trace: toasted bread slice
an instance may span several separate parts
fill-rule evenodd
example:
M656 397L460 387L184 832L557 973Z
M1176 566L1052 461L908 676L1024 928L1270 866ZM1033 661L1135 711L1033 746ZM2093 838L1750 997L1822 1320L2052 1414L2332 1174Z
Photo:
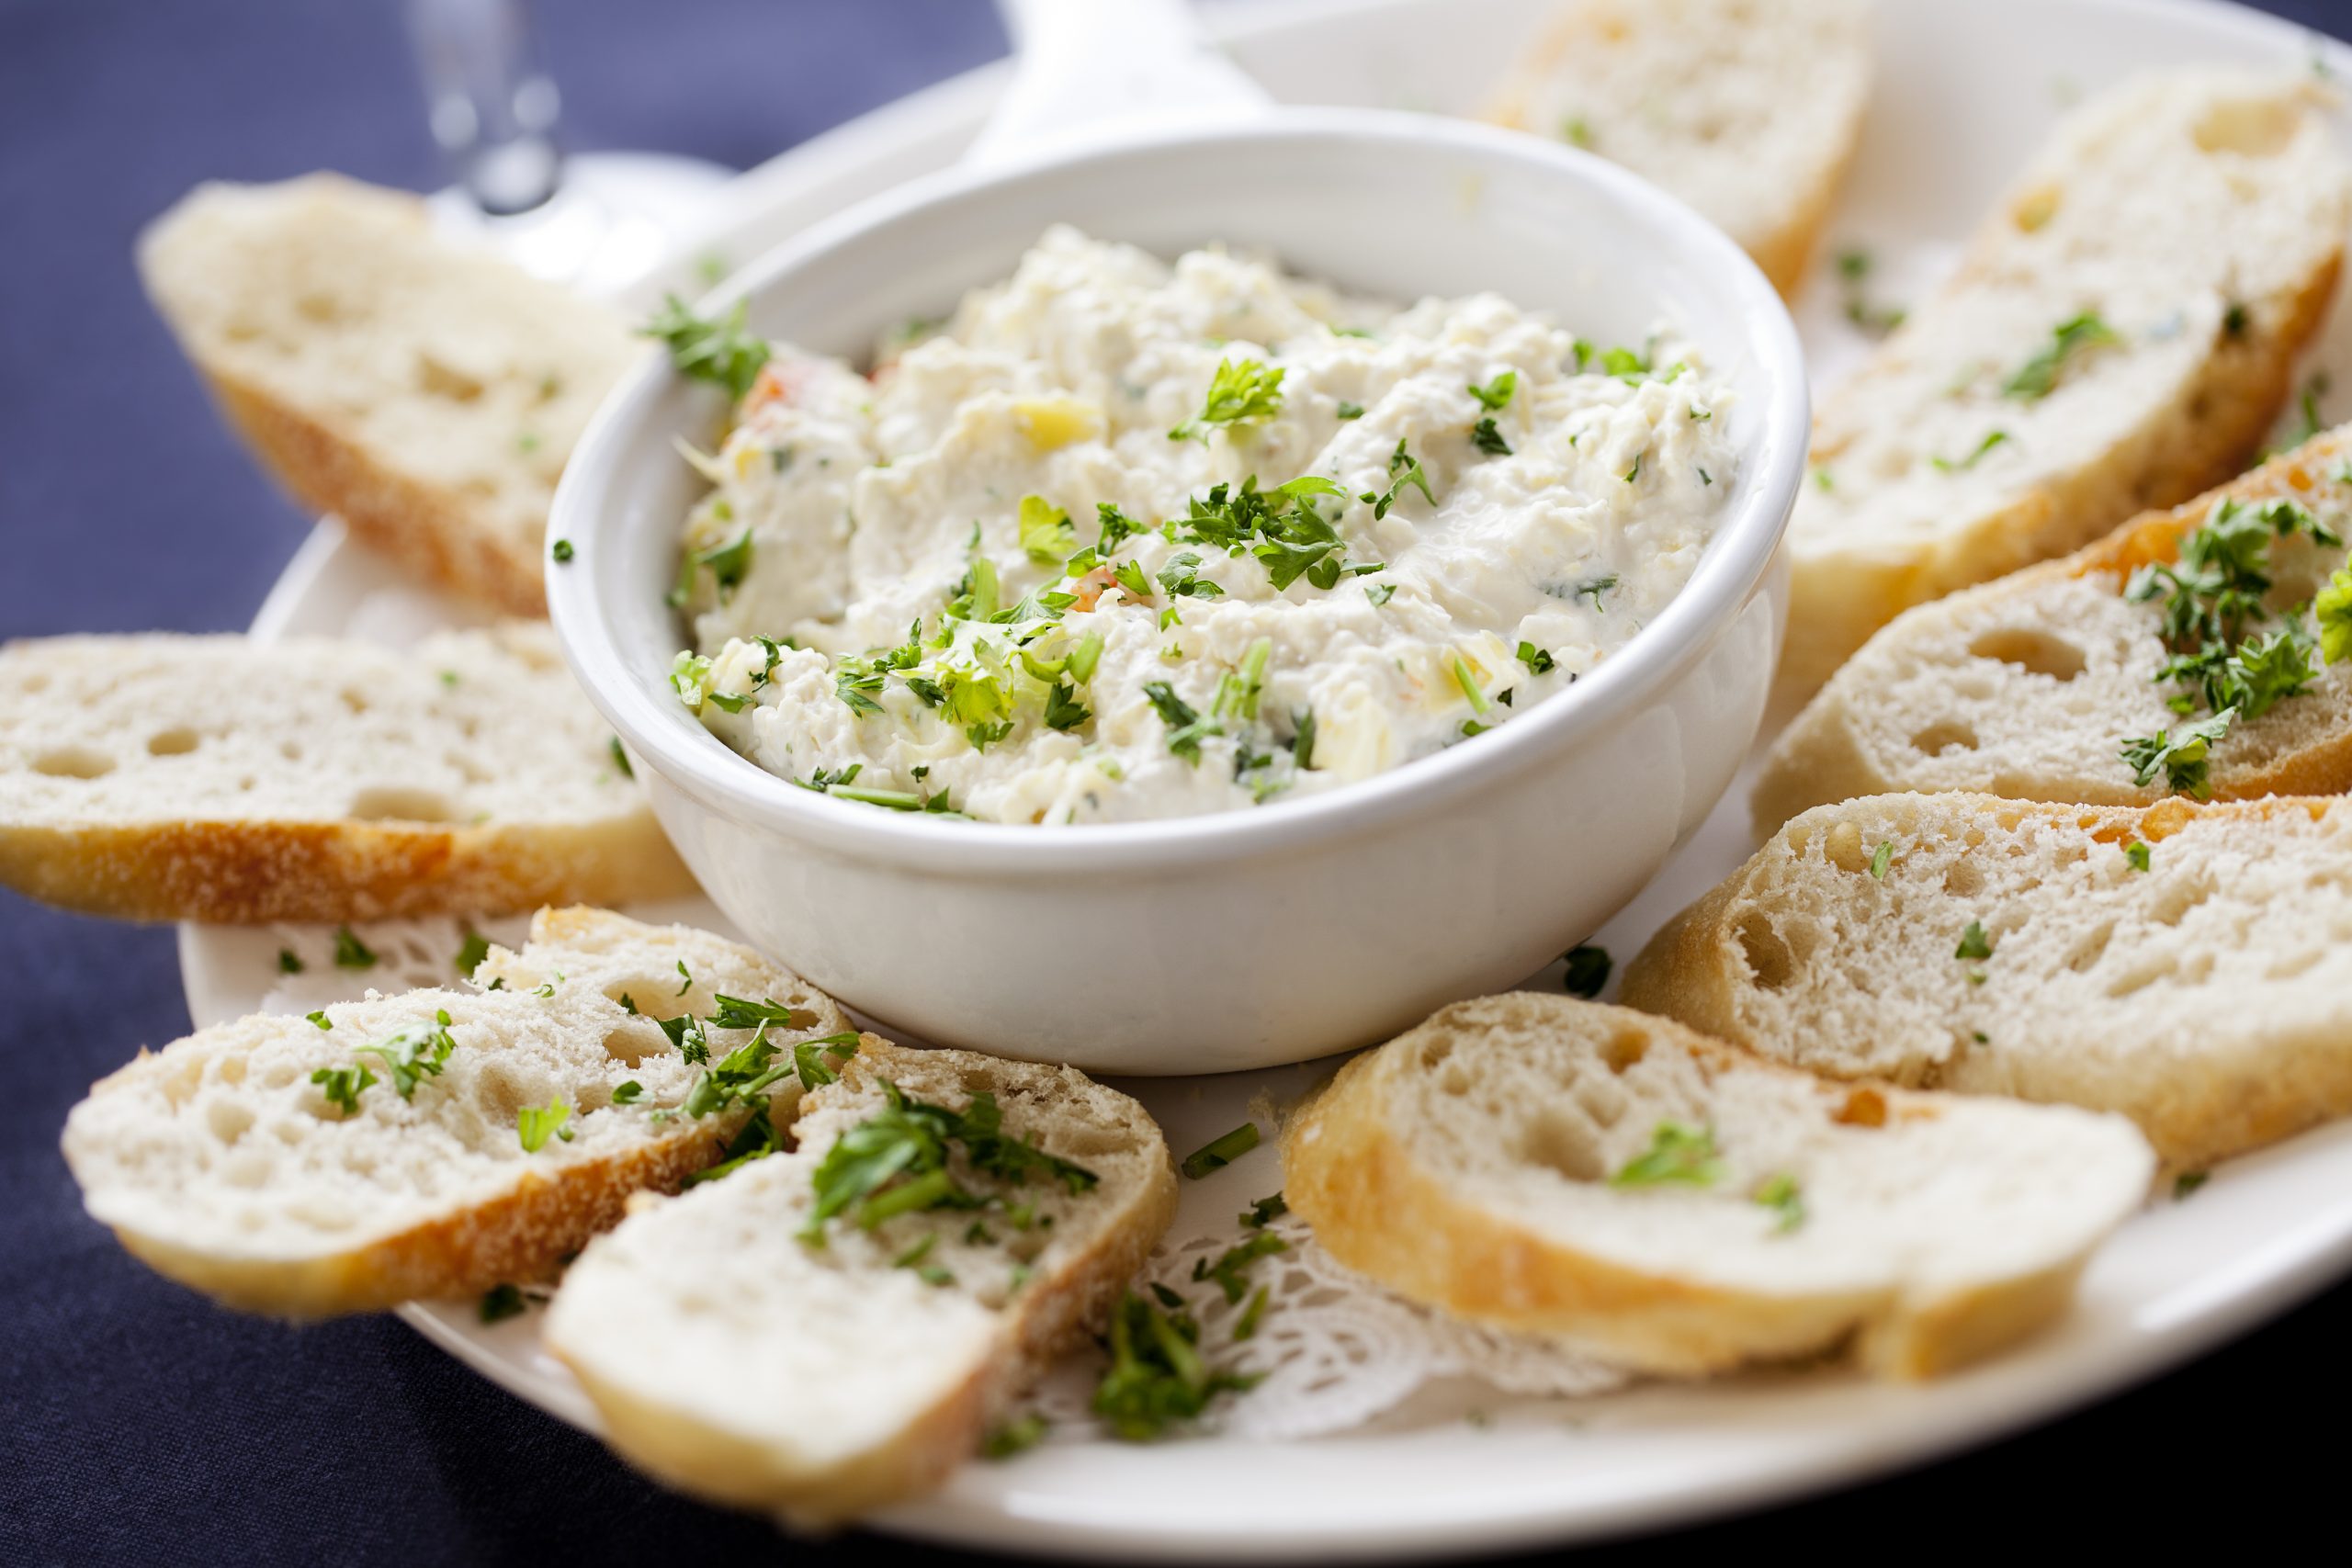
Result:
M1872 77L1869 0L1570 0L1510 77L1488 113L1496 122L1566 141L1623 164L1689 203L1744 247L1783 295L1796 291L1858 140Z
M930 1487L975 1450L989 1426L1048 1359L1099 1325L1173 1216L1176 1181L1162 1135L1141 1106L1070 1069L1001 1061L965 1052L901 1050L869 1036L833 1082L802 1101L793 1153L767 1157L673 1201L648 1201L573 1264L545 1322L545 1343L582 1381L619 1453L668 1483L717 1502L775 1512L801 1528L824 1528ZM1017 1184L972 1164L969 1145L949 1145L948 1178L992 1205L908 1210L865 1228L845 1214L818 1223L818 1174L845 1136L894 1111L898 1094L961 1114L993 1095L1004 1134L1081 1168L1091 1179L1080 1191L1041 1170Z
M589 415L639 351L624 323L606 308L530 276L496 256L436 237L419 199L326 174L266 186L201 185L144 234L138 256L147 289L231 420L264 463L305 507L338 513L356 536L439 587L514 615L543 615L543 535L556 481Z
M1863 1365L1886 1376L1929 1377L2007 1345L2063 1311L2090 1251L2143 1200L2154 1165L2144 1141L2120 1118L1884 1088L1836 1086L1751 1056L1664 1020L1562 996L1519 993L1454 1004L1394 1042L1352 1060L1284 1129L1284 1195L1334 1257L1408 1297L1474 1321L1558 1337L1641 1369L1683 1375L1824 1352L1851 1340Z
M2352 202L2352 186L2323 108L2324 90L2309 77L2188 70L2135 77L2073 111L1980 229L1958 273L1821 403L1813 437L1814 473L1792 521L1792 600L1780 690L1786 700L1812 693L1877 629L1906 607L2082 547L2143 509L2173 505L2239 472L2288 397L2294 358L2317 333L2335 286Z
M679 895L692 887L606 730L572 682L544 625L517 622L495 630L439 633L408 650L317 637L263 644L234 636L74 637L0 645L0 885L72 908L125 919L336 921L446 912L489 914L568 900L619 901Z
M2352 1110L2352 805L2295 797L2199 807L2178 797L2150 807L2064 806L1957 795L1879 796L1812 810L1792 820L1742 869L1665 928L1626 972L1623 999L1813 1073L2081 1106L2132 1118L2168 1162L2191 1168L2262 1145Z
M617 1221L629 1192L669 1189L718 1160L752 1110L741 1102L699 1115L678 1113L705 1068L688 1063L655 1021L688 1010L707 1014L719 992L790 1010L765 1037L778 1047L849 1030L836 1003L748 949L702 931L644 925L597 910L544 911L519 955L494 949L475 971L478 988L420 991L327 1007L321 1019L257 1014L197 1032L106 1077L69 1116L62 1145L89 1212L156 1271L240 1309L302 1319L382 1309L410 1299L477 1293L497 1283L544 1278L598 1230ZM523 1145L523 1111L560 1105L569 1113L534 1151ZM752 1030L706 1030L713 1060L751 1041ZM316 1082L313 1076L361 1067L374 1081ZM788 1122L799 1085L787 1078L775 1119Z
M2328 433L2181 508L2142 516L2087 549L1909 610L1875 635L1781 733L1756 785L1753 811L1761 835L1814 806L1877 794L1959 790L2063 802L2151 805L2167 792L2164 776L2142 786L2120 745L2183 722L2165 704L2178 688L2159 679L2167 660L2162 597L2133 603L2124 593L2137 567L2177 560L2181 542L2230 502L2246 507L2281 499L2303 505L2336 536L2352 536L2352 427ZM2220 799L2352 790L2352 672L2325 665L2309 688L2251 719L2240 717L2210 753L2208 787ZM2346 553L2298 532L2270 544L2271 605L2279 612L2309 603Z

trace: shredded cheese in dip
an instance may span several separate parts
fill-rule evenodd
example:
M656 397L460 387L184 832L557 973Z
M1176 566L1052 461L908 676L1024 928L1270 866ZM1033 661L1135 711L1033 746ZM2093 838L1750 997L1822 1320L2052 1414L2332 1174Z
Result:
M1338 294L1216 248L1165 262L1057 227L1001 286L974 292L936 334L886 348L870 381L842 362L773 347L717 456L692 455L715 487L687 519L680 591L698 649L680 655L673 684L716 734L774 773L853 800L1013 823L1098 822L1227 811L1336 787L1411 761L1520 716L1619 649L1684 586L1713 531L1736 459L1723 418L1729 388L1673 342L1603 351L1489 293L1395 309Z

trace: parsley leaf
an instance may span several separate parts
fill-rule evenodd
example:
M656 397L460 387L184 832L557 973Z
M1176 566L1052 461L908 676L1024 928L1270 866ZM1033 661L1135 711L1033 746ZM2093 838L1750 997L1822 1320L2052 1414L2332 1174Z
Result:
M527 1154L535 1154L547 1144L550 1137L560 1137L569 1142L573 1134L565 1125L571 1115L570 1108L559 1098L545 1107L523 1107L518 1111L517 1134L521 1147Z
M747 302L739 300L729 314L716 321L703 321L675 294L665 295L663 307L640 331L640 334L665 342L673 366L681 374L725 388L732 399L740 401L749 391L772 353L766 342L745 333Z
M323 1095L328 1101L339 1107L345 1117L356 1114L358 1096L379 1080L364 1066L342 1068L320 1068L310 1074L310 1082L322 1086Z
M1590 944L1580 944L1565 954L1564 988L1570 994L1589 999L1598 997L1606 984L1613 966L1613 960L1605 948Z
M1269 367L1259 360L1221 361L1213 376L1201 415L1169 431L1170 440L1197 439L1206 444L1206 427L1219 426L1230 428L1267 422L1279 415L1283 401L1281 388L1286 371Z
M1555 666L1554 656L1546 650L1538 648L1530 641L1522 639L1517 646L1516 656L1521 662L1525 665L1532 675L1539 676L1550 672Z
M1145 683L1144 694L1169 730L1167 746L1172 753L1197 766L1200 760L1200 745L1204 739L1224 734L1223 728L1213 720L1206 719L1177 695L1169 682L1156 681Z
M1254 1122L1247 1122L1216 1138L1187 1156L1179 1167L1187 1179L1198 1179L1229 1164L1257 1147L1261 1135Z
M1517 382L1516 370L1507 369L1495 376L1485 387L1471 383L1465 389L1489 414L1501 412L1508 407L1515 392Z
M2152 784L2160 773L2165 777L2167 789L2202 800L2211 796L2209 748L2225 737L2237 710L2230 707L2199 723L2181 726L2177 736L2169 729L2160 729L2152 736L2127 739L2119 750L2122 761L2133 770L2136 784L2143 787Z
M1025 495L1019 503L1017 517L1018 538L1023 548L1031 559L1044 564L1058 564L1076 550L1076 531L1068 513L1038 495Z
M401 1099L411 1100L424 1077L440 1077L456 1043L449 1032L452 1019L446 1010L436 1011L434 1024L417 1023L396 1032L379 1043L356 1047L355 1054L375 1055L383 1063Z
M1149 1441L1164 1435L1171 1426L1198 1417L1220 1392L1244 1392L1257 1383L1258 1377L1210 1367L1197 1348L1198 1329L1188 1314L1173 1316L1134 1294L1123 1294L1111 1318L1107 1340L1111 1361L1093 1395L1092 1408L1113 1435L1124 1441Z
M298 975L305 971L305 963L289 948L281 948L278 952L277 960L279 972L288 975Z
M522 1314L526 1309L526 1301L519 1288L511 1283L500 1283L490 1289L481 1298L479 1308L479 1320L484 1325L491 1325Z
M1753 1194L1753 1201L1775 1212L1779 1217L1773 1228L1776 1234L1784 1234L1793 1231L1803 1224L1807 1215L1799 1184L1792 1176L1784 1172L1772 1175L1760 1183Z
M789 1028L803 1026L811 1020L808 1012L769 1000L752 1001L721 993L713 993L714 1007L707 1019L710 1024L726 1030L756 1029L767 1023Z
M1283 1192L1278 1191L1269 1197L1253 1201L1250 1211L1239 1216L1238 1223L1250 1228L1262 1229L1273 1220L1288 1213L1286 1199Z
M1885 840L1875 848L1869 864L1869 873L1874 879L1883 880L1892 860L1894 846L1892 840Z
M1711 1128L1695 1128L1669 1120L1657 1123L1649 1148L1627 1163L1609 1179L1613 1187L1647 1187L1672 1184L1710 1186L1721 1178L1722 1169Z
M625 1106L639 1102L644 1093L641 1083L632 1079L616 1086L612 1093L610 1102L617 1106Z
M470 979L481 964L488 955L490 945L489 940L478 931L469 930L454 962L456 969L462 976Z
M378 963L378 955L353 932L348 924L338 927L334 936L334 962L339 968L364 969L372 967Z
M2071 360L2096 348L2119 344L2122 340L2094 313L2085 312L2064 321L2052 330L2051 343L2032 356L2004 383L2002 389L2005 396L2029 401L2038 400L2052 392Z
M1966 928L1957 946L1954 955L1959 960L1984 960L1992 957L1993 948L1991 942L1980 921L1973 919Z
M1261 1258L1288 1252L1289 1245L1281 1235L1263 1230L1225 1251L1213 1265L1205 1258L1196 1259L1192 1278L1195 1282L1216 1282L1228 1303L1238 1303L1250 1292L1244 1276L1250 1266Z

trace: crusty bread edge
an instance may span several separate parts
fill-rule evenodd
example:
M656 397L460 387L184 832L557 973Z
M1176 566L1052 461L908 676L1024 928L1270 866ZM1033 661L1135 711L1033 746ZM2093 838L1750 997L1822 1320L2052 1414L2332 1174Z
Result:
M1452 1314L1520 1332L1555 1336L1647 1372L1700 1376L1750 1362L1792 1359L1852 1343L1862 1364L1884 1376L1931 1377L1991 1353L2040 1327L2068 1304L2072 1280L2089 1253L2032 1276L1984 1282L1932 1298L1874 1292L1781 1298L1627 1269L1467 1202L1419 1169L1393 1124L1394 1058L1385 1047L1351 1060L1285 1126L1283 1138L1285 1198L1334 1258L1408 1298ZM1712 1041L1694 1041L1691 1047L1719 1066L1737 1064L1741 1055Z
M594 1235L620 1220L629 1196L641 1190L675 1190L687 1176L718 1158L740 1115L701 1122L618 1155L542 1172L526 1168L507 1192L334 1256L296 1260L221 1257L119 1224L110 1225L124 1248L158 1273L238 1310L300 1321L384 1310L412 1300L475 1295L499 1283L546 1279Z
M508 824L480 827L377 821L196 820L129 826L0 827L0 885L57 907L115 919L229 923L336 922L458 913L489 916L568 903L616 904L684 896L695 885L650 813L639 805L633 814L591 827Z
M527 551L448 491L414 479L372 458L359 442L220 368L197 335L183 339L223 412L272 474L303 506L340 516L352 536L426 581L474 602L518 615L545 616L544 570L537 539Z
M1101 1325L1175 1216L1178 1182L1162 1138L1158 1179L1138 1194L1132 1212L1055 1281L1024 1291L1000 1355L947 1391L893 1442L816 1472L785 1460L767 1445L691 1419L599 1377L588 1359L572 1356L552 1337L545 1348L570 1369L600 1413L607 1444L637 1468L682 1491L721 1505L775 1512L797 1529L822 1533L883 1506L929 1491L973 1454L994 1420L1053 1359ZM854 1062L869 1064L903 1049L865 1033Z
M2352 1111L2352 1050L2301 1054L2291 1073L2274 1059L2247 1064L2240 1075L2188 1097L2172 1091L2132 1103L2086 1106L2132 1119L2169 1168L2196 1168L2269 1145ZM1729 911L1747 892L1758 863L1778 843L1778 835L1731 876L1668 921L1626 967L1620 993L1624 1005L1665 1018L1773 1060L1790 1062L1791 1055L1742 1022L1736 1003L1746 968L1734 955L1738 937L1728 922ZM2095 806L2017 800L1981 795L1909 796L1930 808L1984 812L2005 828L2034 816L2077 824L2111 842L2134 838L2158 844L2191 821L2211 814L2263 820L2294 812L2315 816L2342 805L2340 798L2281 795L2246 801L2198 804L2177 796L2151 806ZM1810 810L1781 829L1783 834L1827 825L1863 798ZM1790 1064L1821 1073L1821 1065L1807 1061Z
M2295 362L2323 324L2340 279L2344 249L2340 241L2294 294L2276 325L2233 343L2220 342L2155 427L2132 434L2121 449L2098 463L2058 476L1980 518L1930 556L1879 560L1846 549L1811 556L1799 544L1792 552L1789 636L1775 682L1774 702L1786 707L1815 694L1877 631L1908 608L2081 547L2140 511L2175 506L2237 474L2252 457L2289 399ZM1947 291L1971 287L1977 264L1970 262L1945 287Z
M2175 559L2180 539L2203 523L2213 505L2223 499L2259 500L2286 491L2308 492L2320 483L2319 470L2352 456L2352 425L2321 434L2261 466L2170 508L2145 512L2068 557L2023 569L1966 592L1982 596L2030 592L2054 578L2128 573L2141 564ZM1868 702L1869 697L1840 689L1834 678L1787 727L1772 747L1751 795L1753 831L1759 843L1787 821L1813 807L1899 789L1870 762L1846 716L1846 705ZM2243 772L2216 769L2215 794L2222 799L2248 799L2274 794L2330 794L2352 789L2352 733L2283 755L2263 769ZM2111 805L2143 803L2120 767ZM1875 635L1894 635L1901 615Z

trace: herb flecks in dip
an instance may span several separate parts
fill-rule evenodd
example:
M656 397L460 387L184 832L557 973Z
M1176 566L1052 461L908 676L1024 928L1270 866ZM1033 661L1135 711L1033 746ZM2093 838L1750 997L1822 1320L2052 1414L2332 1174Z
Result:
M1055 229L1001 286L973 293L934 334L913 330L885 347L871 380L840 362L745 342L728 322L673 328L673 348L744 390L721 450L695 459L714 487L688 519L677 598L697 645L679 657L673 684L714 732L761 765L796 783L866 803L1021 824L1114 821L1231 810L1359 781L1513 720L1621 648L1684 586L1713 530L1733 475L1726 387L1681 346L1599 349L1490 294L1395 309L1340 296L1260 262L1205 249L1174 263Z

